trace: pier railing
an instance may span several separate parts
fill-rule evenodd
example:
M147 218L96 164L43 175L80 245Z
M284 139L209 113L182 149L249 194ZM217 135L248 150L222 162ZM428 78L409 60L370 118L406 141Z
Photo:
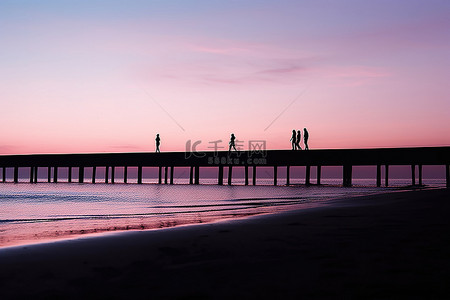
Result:
M398 165L411 165L412 186L416 184L416 165L418 169L418 184L422 185L422 165L445 165L447 187L450 187L450 147L422 147L418 148L389 148L367 149L333 149L293 151L289 150L275 150L228 152L224 151L212 152L177 152L155 153L107 153L85 154L46 154L24 155L6 155L0 156L0 167L2 171L2 181L7 182L6 169L11 167L14 171L12 181L18 183L19 168L29 168L30 182L38 182L37 174L38 168L48 168L48 181L58 182L58 169L64 167L69 169L67 181L72 182L72 168L78 168L78 182L84 182L85 168L92 168L92 183L96 182L96 167L106 167L105 182L109 181L114 182L116 167L124 167L124 182L127 183L129 167L138 167L137 183L142 183L142 167L159 167L158 183L163 183L162 172L164 168L164 183L173 184L174 167L190 167L190 184L199 184L199 167L218 167L217 183L222 186L224 178L224 167L228 167L228 184L231 184L233 167L245 167L245 184L249 185L249 168L252 168L252 185L256 184L257 167L274 167L274 184L278 185L278 167L286 167L286 184L290 185L290 167L297 166L306 166L306 173L305 184L310 184L311 174L311 167L315 167L317 171L317 184L321 183L321 167L326 166L343 166L343 186L352 186L352 166L376 166L377 172L377 186L381 186L381 167L384 166L385 178L384 186L389 186L389 166Z

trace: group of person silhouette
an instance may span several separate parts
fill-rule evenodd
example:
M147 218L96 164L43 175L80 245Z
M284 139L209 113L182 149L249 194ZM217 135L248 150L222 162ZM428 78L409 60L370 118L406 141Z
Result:
M300 147L301 136L301 132L299 129L296 133L296 129L292 130L292 136L290 140L292 144L292 150L302 150L301 145ZM309 150L308 142L309 136L309 134L306 128L304 128L303 139L305 150Z
M292 150L303 150L300 146L301 136L300 130L297 131L297 133L294 129L292 132L292 136L290 141L292 142ZM232 133L231 133L229 145L229 153L233 149L238 152L236 148L235 143L236 138L234 134ZM308 143L309 134L306 128L304 128L303 140L305 146L305 150L309 150ZM160 142L161 140L159 134L157 134L155 139L156 145L156 152L160 154Z

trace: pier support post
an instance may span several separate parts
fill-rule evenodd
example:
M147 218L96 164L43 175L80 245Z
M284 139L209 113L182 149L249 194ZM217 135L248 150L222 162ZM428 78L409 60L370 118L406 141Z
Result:
M68 170L68 182L71 183L72 181L72 167L69 167Z
M249 168L248 165L245 165L245 173L244 171L245 175L244 173L245 177L245 183L243 183L247 186L249 184L248 171Z
M289 186L290 184L290 166L286 166L286 185Z
M38 181L38 168L36 165L34 175L35 176L34 181L36 184Z
M306 168L305 184L305 185L309 186L310 184L311 166L309 165L307 165Z
M96 166L93 166L92 175L92 183L95 184L96 182Z
M51 167L48 167L48 181L50 184L51 180Z
M18 183L18 167L16 167L18 166L14 167L14 183Z
M418 165L419 173L419 186L422 186L423 185L422 174L423 174L422 171L422 165L420 164Z
M30 167L30 183L33 183L34 177L34 167Z
M344 165L343 168L343 186L346 187L351 187L352 185L352 166L350 165Z
M58 167L56 166L55 165L54 170L53 182L56 183L58 182Z
M6 167L3 167L2 170L2 181L5 182L6 182Z
M218 185L223 185L223 165L219 165L218 176Z
M159 175L158 182L160 184L162 184L162 166L159 166L159 173L158 177Z
M415 176L416 178L415 170L415 166L413 163L411 166L411 172L412 186L415 186L416 185Z
M252 184L255 185L256 185L256 174L257 176L256 166L253 166L252 175L253 179L252 177Z
M194 167L192 166L190 166L190 171L189 184L193 184L194 171Z
M78 179L79 183L84 183L84 168L85 167L81 166L79 168L79 175Z
M115 166L111 166L111 183L114 184L115 182Z
M228 185L232 185L232 165L229 165L228 170Z
M107 184L109 180L109 166L106 166L105 169L105 183Z
M447 164L446 167L446 187L449 188L450 188L450 165Z
M164 173L165 177L164 184L167 184L168 182L168 168L166 165L165 170L165 175Z
M124 177L124 181L125 185L127 183L128 173L128 167L126 166L124 166L124 173L123 177L124 175L123 179Z
M173 185L174 173L174 166L171 166L170 171L170 184Z
M195 184L198 185L199 183L199 174L200 176L199 171L199 166L196 166L195 169Z
M277 184L277 179L278 175L277 173L278 167L276 166L274 166L274 186L278 185Z
M381 187L381 165L377 165L376 185L377 187Z
M317 167L317 185L321 185L321 167L319 164Z
M388 187L389 183L389 165L386 164L385 167L385 186Z
M286 185L290 185L291 184L290 180L291 176L290 174L291 172L291 166L286 166Z
M142 166L138 166L138 184L142 184L143 173L142 170L143 167ZM167 172L167 167L166 170ZM167 176L166 177L167 179Z

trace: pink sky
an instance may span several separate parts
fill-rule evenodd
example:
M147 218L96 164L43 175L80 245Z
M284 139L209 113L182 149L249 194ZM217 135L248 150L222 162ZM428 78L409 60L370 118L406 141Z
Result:
M26 5L11 1L1 1L0 7L0 92L2 129L0 133L0 154L95 152L154 151L154 138L157 132L162 137L161 151L183 151L187 140L202 140L201 149L208 150L208 142L221 139L225 147L231 132L246 143L250 140L266 140L269 149L290 149L289 139L292 129L309 128L311 148L354 148L450 145L450 30L450 3L446 1L330 1L255 1L145 1L108 1L80 1L72 2L46 1L38 5L32 0Z

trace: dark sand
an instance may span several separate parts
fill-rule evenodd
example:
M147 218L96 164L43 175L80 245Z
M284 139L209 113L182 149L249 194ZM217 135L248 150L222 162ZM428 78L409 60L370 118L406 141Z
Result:
M248 299L450 299L450 189L394 192L394 193L342 200L332 206L224 222L149 231L140 231L29 246L0 249L0 299L20 298L35 299L84 298L113 299Z

